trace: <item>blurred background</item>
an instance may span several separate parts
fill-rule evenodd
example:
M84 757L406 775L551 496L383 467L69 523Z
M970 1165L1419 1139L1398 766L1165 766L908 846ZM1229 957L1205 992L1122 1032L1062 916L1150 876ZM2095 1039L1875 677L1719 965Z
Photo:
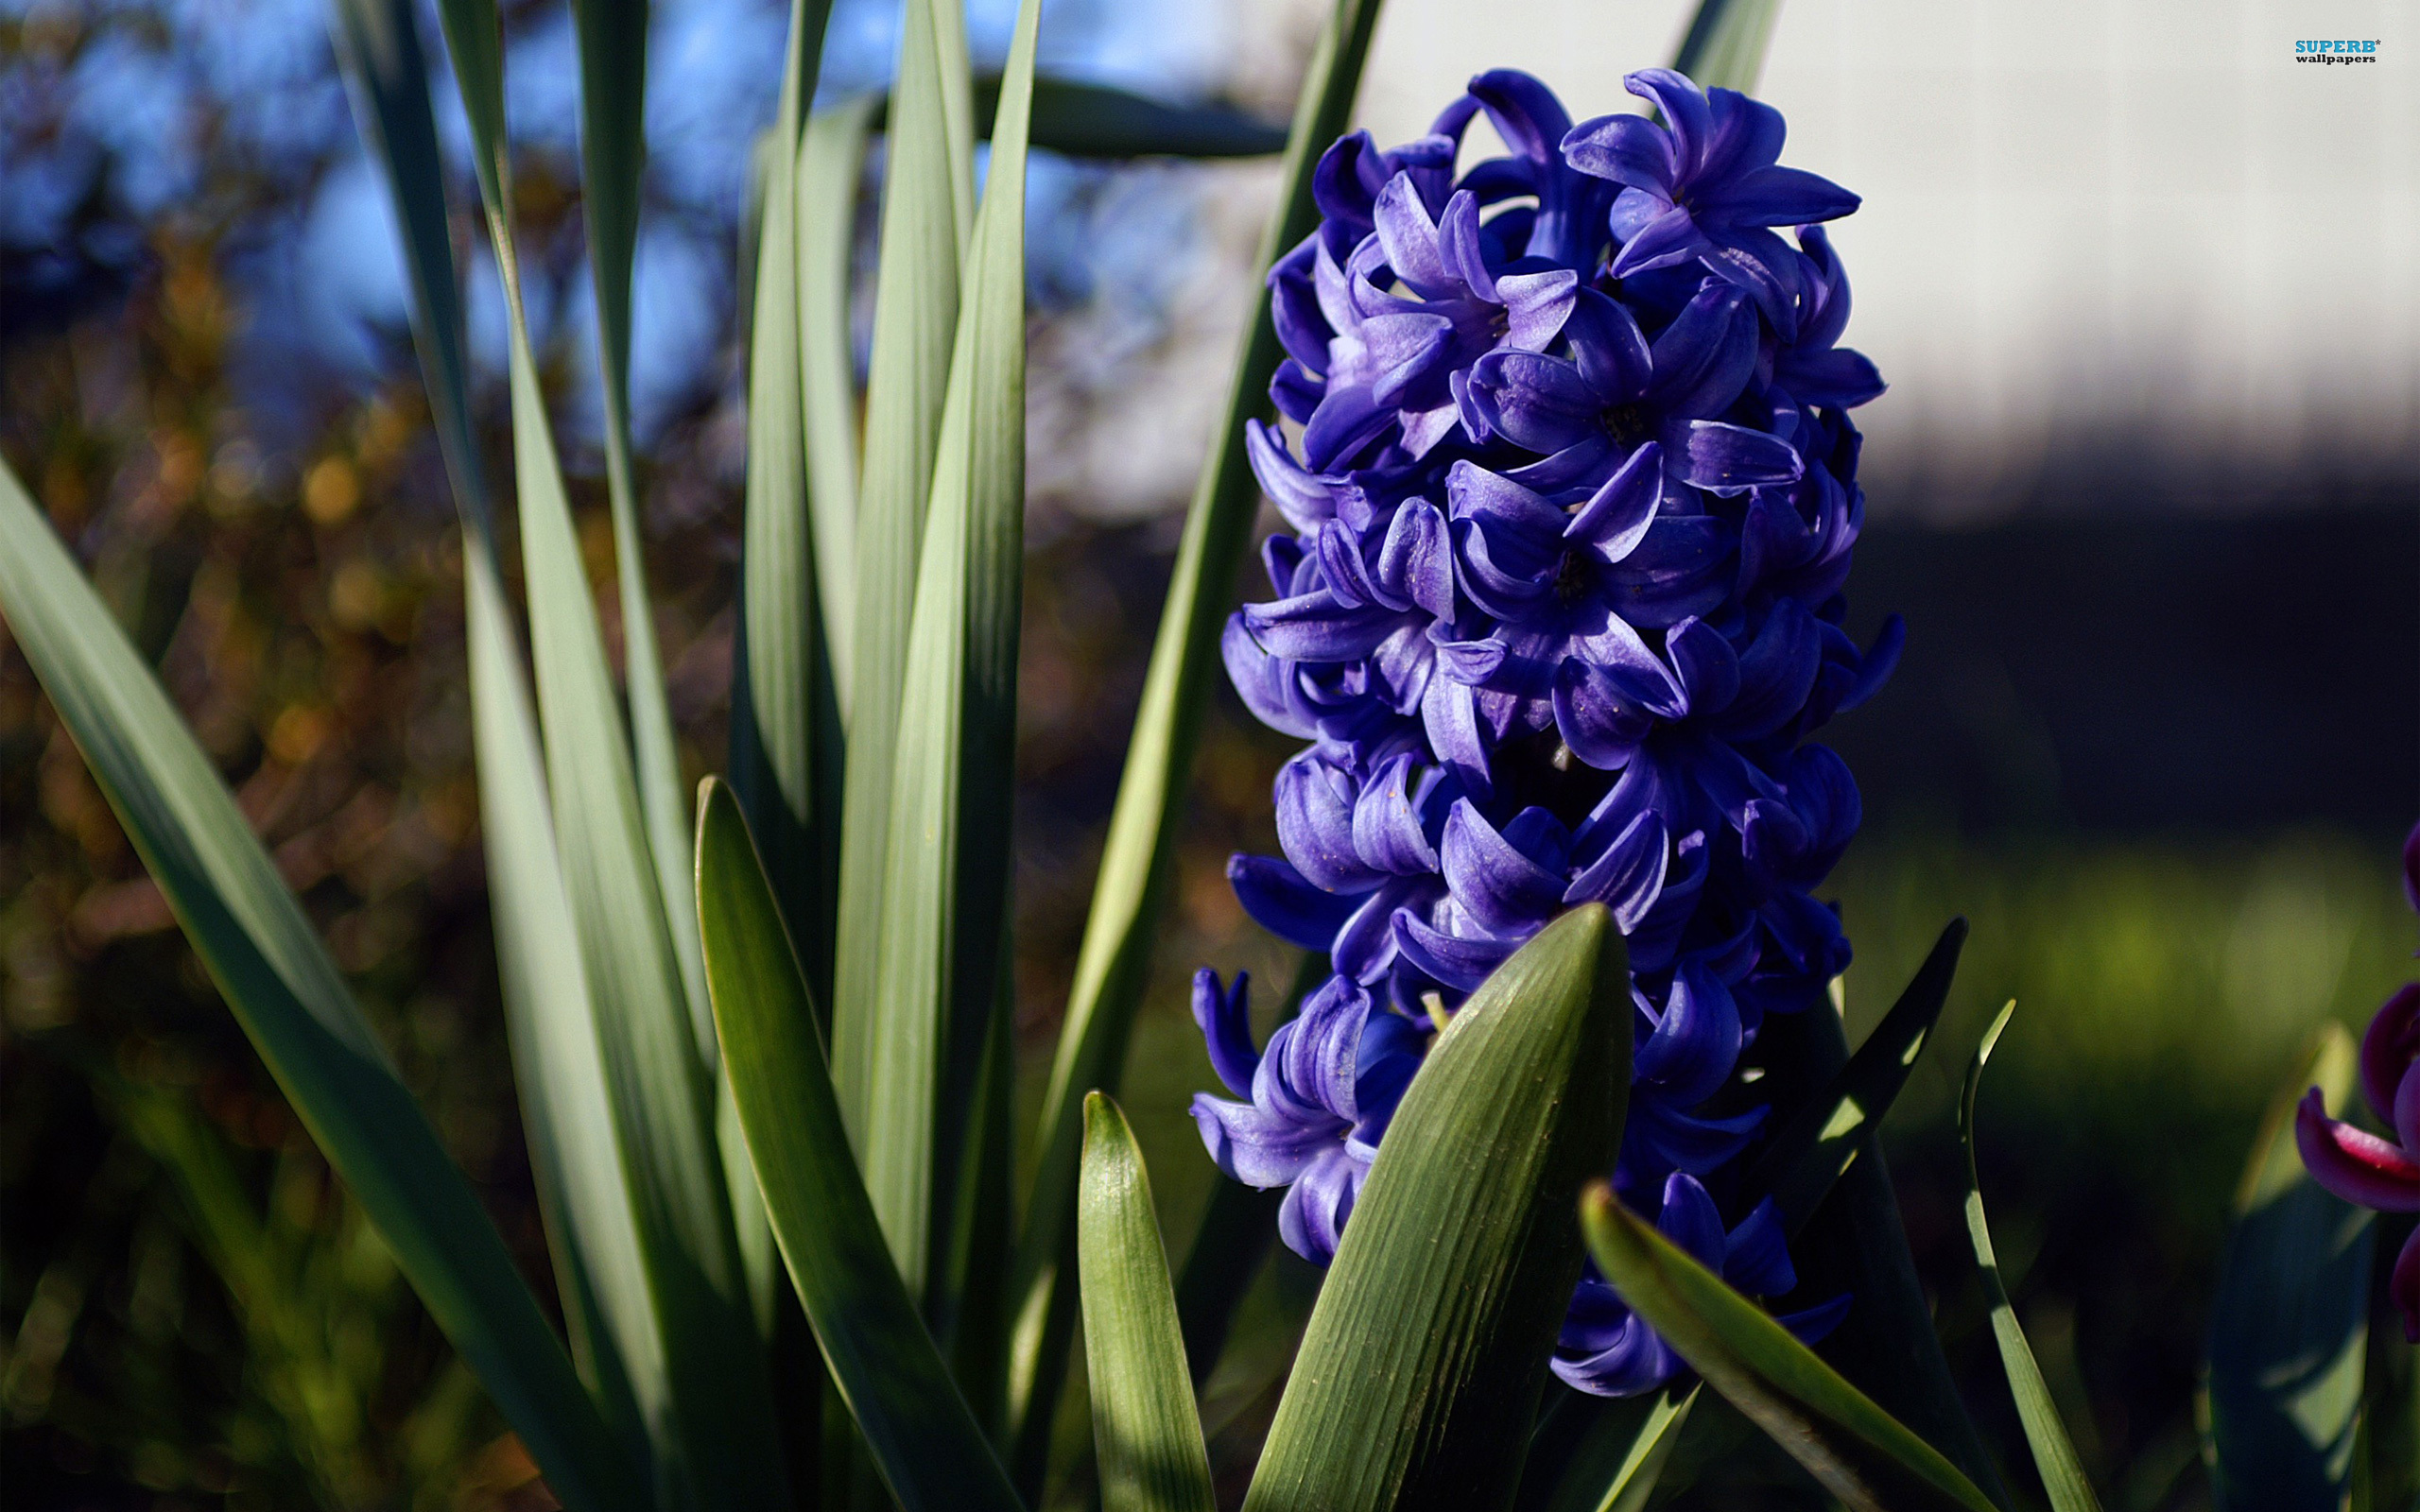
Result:
M1984 1017L2012 996L2021 1009L1983 1097L1984 1168L2007 1277L2096 1480L2132 1512L2207 1505L2194 1453L2192 1383L2227 1203L2255 1122L2324 1020L2358 1024L2411 968L2394 850L2420 806L2420 40L2408 5L2066 0L1789 0L1761 90L1790 120L1789 158L1866 196L1835 237L1858 287L1850 334L1894 387L1861 413L1870 516L1850 593L1861 627L1895 609L1912 630L1897 680L1830 733L1863 786L1868 823L1833 886L1858 951L1846 990L1853 1036L1874 1021L1953 913L1976 924L1945 1029L1887 1125L1902 1203L1968 1399L2013 1467L2023 1458L1960 1230L1952 1094ZM410 354L394 233L333 70L321 0L0 0L0 444L152 656L541 1287L547 1283L493 983L463 686L458 540ZM527 1462L366 1232L195 964L4 630L0 632L0 1486L23 1508L547 1506ZM1033 170L1031 501L1020 762L1017 983L1029 1085L1048 1054L1180 515L1216 416L1274 180L1271 165L1045 162ZM734 295L747 148L771 113L784 7L769 0L658 0L650 71L648 212L638 255L634 387L660 629L692 775L721 765L744 422ZM1291 954L1244 920L1221 875L1228 851L1273 848L1267 783L1288 749L1219 690L1179 892L1126 1084L1173 1246L1185 1243L1213 1177L1184 1107L1211 1079L1181 995L1198 964L1286 981ZM1361 109L1382 143L1415 134L1476 64L1531 68L1582 117L1618 107L1622 72L1668 59L1686 17L1676 0L1396 0L1379 29ZM599 468L566 7L507 4L520 217L560 434L575 471ZM1053 0L1043 65L1181 101L1221 99L1282 121L1322 9L1315 0ZM1261 1278L1209 1403L1221 1471L1238 1491L1315 1278L1282 1253ZM821 88L829 95L879 84L895 45L896 3L838 0ZM501 426L502 319L492 266L472 257L471 309L491 424ZM2295 68L2294 36L2379 36L2375 67ZM600 480L586 477L586 542L600 583L613 570ZM1012 8L977 0L977 59L1003 52Z

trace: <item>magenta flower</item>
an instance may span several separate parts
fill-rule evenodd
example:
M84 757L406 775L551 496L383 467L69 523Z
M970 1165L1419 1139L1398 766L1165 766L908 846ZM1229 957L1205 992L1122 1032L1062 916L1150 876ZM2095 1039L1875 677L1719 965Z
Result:
M2297 1142L2306 1168L2324 1188L2347 1201L2385 1212L2420 1212L2420 983L2408 983L2389 999L2365 1032L2360 1058L2360 1077L2363 1094L2375 1115L2394 1132L2390 1141L2327 1116L2320 1090L2311 1088L2297 1111ZM2407 1340L2420 1344L2420 1231L2402 1247L2390 1279L2389 1294L2404 1313ZM2420 911L2420 826L2415 826L2403 848L2407 896Z

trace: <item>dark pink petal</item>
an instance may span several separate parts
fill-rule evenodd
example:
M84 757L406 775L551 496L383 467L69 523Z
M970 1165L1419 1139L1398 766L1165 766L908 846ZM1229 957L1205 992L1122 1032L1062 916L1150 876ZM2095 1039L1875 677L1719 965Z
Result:
M2399 1146L2327 1116L2319 1089L2313 1088L2298 1107L2296 1117L2297 1143L2307 1170L2321 1186L2347 1201L2383 1211L2420 1212L2420 1170Z
M2364 1035L2360 1047L2360 1067L2364 1097L2379 1121L2393 1124L2398 1093L2420 1049L2420 982L2401 987L2375 1015Z

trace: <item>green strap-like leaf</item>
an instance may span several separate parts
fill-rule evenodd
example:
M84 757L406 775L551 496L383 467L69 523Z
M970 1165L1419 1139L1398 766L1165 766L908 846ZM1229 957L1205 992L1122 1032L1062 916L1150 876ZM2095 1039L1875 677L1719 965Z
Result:
M1267 387L1284 353L1267 314L1265 292L1244 334L1222 421L1188 512L1130 742L1040 1121L1040 1149L1015 1265L1017 1319L1009 1386L1013 1466L1021 1486L1039 1485L1075 1311L1069 1260L1083 1093L1093 1087L1115 1091L1159 929L1206 697L1218 666L1217 645L1259 498L1245 455L1244 424L1267 409ZM1378 0L1337 0L1310 60L1283 160L1278 211L1269 225L1254 266L1264 268L1310 232L1318 218L1310 179L1320 155L1345 129L1379 9Z
M765 1362L716 1133L714 1079L692 1026L636 787L636 781L523 317L510 205L496 10L492 0L445 0L441 9L472 126L488 224L506 299L517 490L540 714L564 881L596 1011L630 1194L662 1339L672 1420L656 1433L660 1472L684 1483L701 1506L770 1508L788 1500Z
M1113 1100L1096 1091L1085 1099L1086 1131L1080 1183L1078 1252L1093 1428L1104 1512L1215 1512L1216 1498L1147 1169L1123 1114Z
M694 891L685 873L690 846L687 810L649 593L635 481L629 397L631 285L645 159L644 112L648 0L574 0L581 76L582 204L596 304L604 413L605 459L621 609L625 679L639 794L665 911L701 1054L711 1059L711 1027L696 938Z
M2411 1215L2384 1215L2373 1225L2372 1288L2361 1412L2352 1469L2349 1512L2407 1512L2420 1504L2420 1362L2404 1335L2404 1314L2390 1290L2394 1262L2411 1237L2416 1223Z
M909 1512L1014 1512L1020 1504L892 1265L848 1143L799 963L738 807L726 785L709 778L700 792L697 883L711 1000L748 1151L787 1269L830 1369L892 1495Z
M1582 1260L1574 1210L1582 1182L1613 1166L1628 1093L1630 998L1626 953L1608 912L1591 903L1550 923L1493 974L1452 1018L1404 1094L1321 1290L1245 1503L1248 1512L1374 1512L1501 1507L1510 1501L1552 1346Z
M856 620L851 638L849 749L842 803L831 1037L835 1078L861 1162L878 1146L867 1120L873 1071L876 1009L897 734L925 520L959 319L959 265L967 232L956 187L964 163L952 112L967 71L959 9L954 0L907 0L887 153L862 476L856 523ZM911 1289L921 1294L925 1257L898 1248L905 1232L881 1182L874 1182L875 1201Z
M575 1359L612 1423L633 1446L663 1414L664 1369L610 1107L596 1030L556 850L536 719L493 537L487 476L475 444L468 404L462 316L425 67L410 0L344 0L337 9L337 40L362 135L384 166L401 232L422 370L463 529L466 619L475 752L496 951L523 1123Z
M821 623L839 712L846 716L856 609L856 523L859 456L850 318L850 273L859 181L877 97L862 96L812 114L798 146L795 191L798 335L804 438Z
M805 96L814 89L829 0L793 0L776 121L760 152L749 314L749 435L731 734L731 778L762 845L785 909L808 950L813 981L828 985L840 750L830 606L822 602L818 578L822 566L808 508L806 446L801 413L803 378L794 163Z
M476 1196L392 1067L299 905L156 681L11 472L0 466L0 610L189 940L305 1125L354 1195L437 1321L514 1425L559 1498L572 1508L639 1508L647 1500Z
M1599 1182L1582 1201L1582 1222L1596 1263L1627 1304L1719 1392L1793 1456L1853 1512L1911 1512L1927 1507L1996 1512L1993 1503L1947 1460L1833 1371L1763 1311L1618 1203L1608 1187Z
M2013 1000L2004 1007L1982 1037L1966 1077L1961 1102L1960 1131L1966 1157L1968 1186L1964 1208L1967 1229L1990 1302L1992 1326L2020 1419L2053 1512L2100 1512L2100 1506L2014 1310L1996 1263L1984 1209L1976 1153L1975 1112L1983 1069L2016 1007Z
M1794 1235L1810 1218L1887 1113L1930 1038L1946 1000L1968 927L1963 918L1952 919L1889 1013L1823 1089L1775 1129L1768 1145L1747 1172L1742 1190L1773 1197L1789 1232Z
M2341 1506L2350 1482L2365 1367L2375 1217L2321 1188L2302 1167L2294 1129L2295 1109L2308 1090L2317 1086L2331 1115L2342 1116L2355 1082L2355 1052L2349 1035L2331 1023L2274 1099L2252 1147L2213 1297L2205 1389L2213 1502L2220 1512L2298 1512Z
M1703 0L1677 53L1673 67L1704 88L1723 87L1749 94L1755 91L1782 0Z
M995 989L1010 866L1017 651L1023 575L1025 146L1039 0L1028 0L1012 48L964 291L933 479L900 708L865 1071L868 1076L858 1153L869 1191L911 1291L925 1294L953 1200L953 1169Z

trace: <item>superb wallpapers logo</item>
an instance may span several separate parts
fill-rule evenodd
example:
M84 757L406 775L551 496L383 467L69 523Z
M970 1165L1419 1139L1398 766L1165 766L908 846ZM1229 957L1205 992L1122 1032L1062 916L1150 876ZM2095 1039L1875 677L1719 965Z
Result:
M2296 63L2342 64L2376 62L2379 44L2377 38L2362 40L2297 40L2294 43Z

